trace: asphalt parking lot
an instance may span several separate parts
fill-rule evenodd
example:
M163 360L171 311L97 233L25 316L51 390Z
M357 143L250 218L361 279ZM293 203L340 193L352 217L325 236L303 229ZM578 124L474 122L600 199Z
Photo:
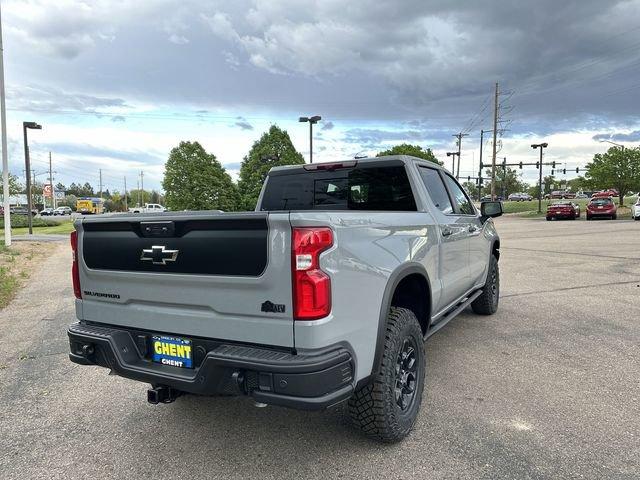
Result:
M257 408L247 399L183 397L170 405L148 406L145 385L108 375L104 369L77 366L68 361L65 328L74 318L69 270L71 257L67 243L60 243L11 306L0 312L0 478L193 478L403 478L496 479L640 478L640 221L550 222L504 217L496 221L502 238L501 267L502 298L499 312L491 317L478 317L467 311L427 341L427 384L420 416L412 436L398 445L382 445L369 441L351 429L342 407L319 413L298 412L275 407Z

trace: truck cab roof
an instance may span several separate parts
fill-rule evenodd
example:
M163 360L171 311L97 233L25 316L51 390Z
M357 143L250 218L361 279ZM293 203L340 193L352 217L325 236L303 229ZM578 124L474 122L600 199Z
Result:
M309 171L326 169L330 170L332 166L339 169L342 165L346 168L353 167L357 165L368 164L383 164L392 161L400 161L406 164L417 162L427 164L431 167L446 170L445 168L438 164L421 158L405 155L387 155L389 156L371 157L340 160L332 162L321 162L312 164L292 165L273 167L268 174L273 175L285 174L301 170L309 170Z

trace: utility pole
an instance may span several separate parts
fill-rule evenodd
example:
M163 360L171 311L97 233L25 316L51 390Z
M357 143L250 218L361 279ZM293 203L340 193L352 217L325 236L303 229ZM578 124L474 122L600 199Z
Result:
M100 193L100 197L101 201L103 197L102 190L103 190L102 185L102 169L99 169L99 175Z
M137 205L135 206L140 206L139 199L140 201L140 184L139 177L136 182L137 189L136 187L137 193Z
M494 109L493 132L492 159L492 171L491 194L491 198L493 202L495 199L495 181L496 177L495 173L496 167L497 141L498 112L499 85L496 81L495 88Z
M506 168L507 170L506 161L507 161L506 157L503 158L502 167L503 171L502 186L501 191L503 200L506 200Z
M458 179L459 179L460 166L461 148L462 137L469 135L461 132L460 133L453 135L453 136L457 138L458 151L457 154L458 158L457 165L457 169L455 175L457 180ZM453 170L452 173L453 175Z
M128 211L127 191L127 187L126 176L124 176L124 201L125 211Z
M141 200L140 205L141 207L144 203L144 173L141 169L140 173L141 189Z
M55 193L53 183L52 159L52 157L51 152L49 152L49 181L51 192L51 202L52 208L56 209L55 200Z
M8 163L7 140L6 115L5 94L3 55L4 57L2 38L1 13L0 15L0 112L2 155L2 178L3 183L4 229L4 240L6 248L11 246L10 198L9 183L9 170Z
M482 197L482 185L483 181L482 176L483 165L482 161L483 149L483 144L484 130L481 129L480 142L480 155L479 162L478 185L478 201L480 201Z

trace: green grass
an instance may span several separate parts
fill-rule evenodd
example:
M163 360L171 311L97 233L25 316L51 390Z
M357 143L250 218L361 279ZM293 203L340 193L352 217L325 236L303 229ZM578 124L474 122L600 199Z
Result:
M18 286L18 282L16 278L8 272L8 270L4 267L0 267L0 309L4 308L14 296L17 290Z
M0 309L4 308L14 296L18 286L18 280L10 273L6 267L0 266ZM20 253L6 247L3 241L0 241L0 253L6 257L8 261L13 261L14 257Z
M33 228L34 234L67 234L74 230L73 223L74 222L69 221L49 226L37 226ZM20 227L18 228L12 228L12 235L22 235L28 233L28 227Z

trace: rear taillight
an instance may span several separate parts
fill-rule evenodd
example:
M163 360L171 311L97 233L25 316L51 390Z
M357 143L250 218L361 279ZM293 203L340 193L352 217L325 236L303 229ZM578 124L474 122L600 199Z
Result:
M78 240L77 231L73 231L70 236L70 240L72 251L73 258L72 265L72 279L74 292L76 299L81 299L81 289L79 275L78 256L77 252L78 248Z
M333 234L331 229L326 227L292 228L292 271L293 293L293 314L295 320L310 320L317 319L327 316L331 310L331 282L329 276L319 268L319 257L321 253L333 245Z

